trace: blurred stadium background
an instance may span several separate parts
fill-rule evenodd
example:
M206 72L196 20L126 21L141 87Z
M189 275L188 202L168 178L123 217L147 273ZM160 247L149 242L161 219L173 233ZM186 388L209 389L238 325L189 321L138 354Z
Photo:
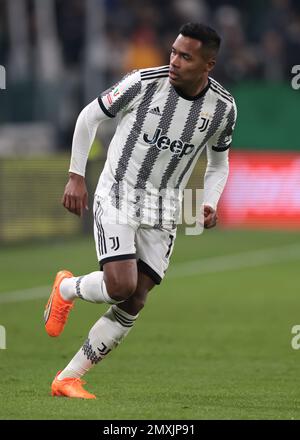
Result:
M135 404L126 402L127 412L115 403L120 394L114 383L113 369L119 374L117 367L108 360L106 391L113 393L109 403L115 407L115 413L102 407L101 418L218 418L299 418L300 402L294 386L296 376L295 355L290 346L290 328L297 323L297 298L300 249L300 166L299 105L300 91L292 87L292 67L300 64L300 5L298 0L168 0L124 0L0 0L0 64L6 68L6 89L0 91L0 311L0 322L7 330L7 351L0 350L1 366L7 377L2 390L6 400L6 409L0 407L0 418L47 418L41 395L34 372L38 370L43 394L48 394L48 383L56 371L58 355L62 365L66 359L61 342L59 355L53 341L46 340L41 321L43 304L56 270L65 264L77 274L97 269L92 233L92 212L78 219L63 210L60 201L67 175L74 124L82 108L131 69L167 64L171 45L181 24L188 21L201 21L217 29L224 40L217 66L212 76L226 86L237 100L238 118L230 159L231 174L219 208L220 218L218 229L206 232L197 240L180 234L173 258L175 268L160 289L163 295L154 297L141 324L145 345L154 352L157 341L163 340L174 363L183 355L188 369L176 372L164 357L165 368L173 373L166 377L156 359L163 383L155 388L157 377L143 365L143 370L155 389L147 404L143 401L144 388L134 398ZM111 121L101 125L91 152L87 175L91 199L115 125ZM73 321L67 331L68 355L77 350L79 336L84 337L100 311L81 304L80 323ZM60 416L94 418L99 414L75 406L71 409L60 403ZM189 183L190 188L199 188L206 162L204 158L196 168ZM183 300L180 293L186 286L183 278L188 275L192 303L201 316L186 308L190 300ZM141 334L135 332L127 352L142 355ZM181 381L175 381L176 374L183 374L190 386L193 380L194 394L188 399ZM159 391L168 385L179 392L177 396L170 394L157 398ZM125 348L116 355L126 371L127 353ZM179 320L181 329L186 328L190 343L186 345L181 332L175 333ZM22 353L24 366L22 376L14 361ZM169 314L170 334L163 325L163 310ZM14 400L9 400L11 387L20 388ZM176 269L184 274L181 280L173 280ZM178 407L176 402L187 397L186 406ZM47 415L53 418L57 415L54 405ZM92 379L101 386L96 372L91 372ZM162 407L156 402L168 400L171 405ZM178 343L185 346L183 354L176 349ZM138 379L140 372L137 363L134 370ZM187 317L180 316L179 310L186 310ZM187 271L186 261L195 263ZM144 351L145 361L153 362ZM187 358L196 362L188 367ZM31 317L24 323L23 316ZM30 400L30 410L25 407Z

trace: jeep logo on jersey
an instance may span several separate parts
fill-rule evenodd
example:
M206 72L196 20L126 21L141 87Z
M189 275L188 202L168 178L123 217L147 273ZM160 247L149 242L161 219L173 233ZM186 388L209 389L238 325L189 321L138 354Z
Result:
M193 144L188 143L184 143L180 140L175 140L171 141L169 137L165 135L161 136L162 128L157 128L152 139L149 139L148 134L145 133L143 137L144 141L151 145L155 145L159 150L165 150L169 149L174 155L178 155L180 158L191 153L195 147Z

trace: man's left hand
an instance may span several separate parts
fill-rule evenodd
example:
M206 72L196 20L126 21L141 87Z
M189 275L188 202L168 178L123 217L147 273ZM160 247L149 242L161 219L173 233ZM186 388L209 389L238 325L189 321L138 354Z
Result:
M209 229L215 226L216 226L218 218L216 210L214 210L211 206L207 205L204 205L204 227L205 229Z

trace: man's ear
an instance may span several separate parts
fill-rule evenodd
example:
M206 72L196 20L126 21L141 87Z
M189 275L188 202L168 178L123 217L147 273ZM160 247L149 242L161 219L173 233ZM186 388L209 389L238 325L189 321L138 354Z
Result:
M206 66L207 68L207 72L210 72L215 66L216 62L215 58L210 58L207 62Z

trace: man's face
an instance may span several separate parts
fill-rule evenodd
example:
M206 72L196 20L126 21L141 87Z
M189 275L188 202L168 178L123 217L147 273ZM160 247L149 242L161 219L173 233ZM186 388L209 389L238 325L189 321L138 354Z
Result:
M179 34L172 47L170 58L170 64L169 79L171 84L182 89L189 89L203 80L203 76L208 73L214 66L216 60L212 57L204 56L202 48L202 42L193 38L182 36L184 35Z

